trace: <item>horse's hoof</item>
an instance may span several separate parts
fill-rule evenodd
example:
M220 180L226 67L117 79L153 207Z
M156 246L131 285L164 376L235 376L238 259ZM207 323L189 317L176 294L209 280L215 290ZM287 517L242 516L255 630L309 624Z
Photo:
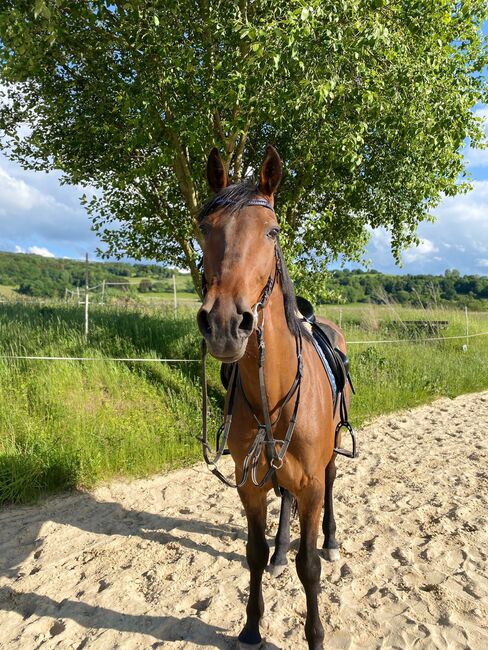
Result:
M236 646L236 650L259 650L264 647L264 642L262 641L256 644L248 644L238 640Z
M331 562L335 562L339 560L340 558L340 550L337 548L323 548L322 551L322 555L324 559Z
M287 566L286 564L280 565L269 564L266 568L266 570L273 578L277 578L278 577L283 573Z

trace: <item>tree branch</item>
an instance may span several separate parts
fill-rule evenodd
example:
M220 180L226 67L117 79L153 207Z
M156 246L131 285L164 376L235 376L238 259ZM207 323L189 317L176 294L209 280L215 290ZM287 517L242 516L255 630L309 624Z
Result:
M242 134L239 143L235 152L234 161L234 182L240 182L242 178L242 169L243 157L244 151L248 136L249 122L246 126L246 130Z
M179 239L178 242L181 247L185 257L186 262L190 271L194 287L199 297L202 298L201 277L196 260L196 256L194 250L188 242L188 241Z

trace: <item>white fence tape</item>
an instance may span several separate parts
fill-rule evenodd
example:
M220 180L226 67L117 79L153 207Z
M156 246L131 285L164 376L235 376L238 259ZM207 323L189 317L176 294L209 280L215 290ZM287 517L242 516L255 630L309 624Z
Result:
M372 344L395 343L416 343L432 341L440 341L457 339L461 339L465 340L469 338L484 336L488 335L488 331L486 332L460 335L456 336L446 336L423 338L396 339L386 340L368 340L348 341L346 340L347 345L356 344Z
M0 359L9 360L46 360L69 361L104 361L127 362L150 362L181 363L189 363L202 361L199 359L181 359L159 358L120 358L98 357L72 357L50 356L32 356L10 355L0 355Z
M0 360L37 360L60 361L103 361L126 362L142 362L177 363L193 363L200 362L202 359L183 359L161 358L122 358L100 357L77 357L55 356L0 355ZM416 343L460 339L465 340L469 338L479 337L488 335L488 331L484 332L465 335L424 338L401 339L379 340L367 340L347 341L347 345L356 344L375 344Z

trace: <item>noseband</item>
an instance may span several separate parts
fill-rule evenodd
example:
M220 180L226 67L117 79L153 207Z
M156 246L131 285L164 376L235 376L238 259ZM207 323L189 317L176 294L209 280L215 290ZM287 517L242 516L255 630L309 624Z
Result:
M270 275L253 310L258 347L258 372L261 404L264 422L260 422L244 391L240 377L237 362L234 364L228 389L227 415L217 434L216 452L212 452L208 439L207 421L208 417L208 401L206 371L206 356L207 352L206 341L202 337L202 418L203 422L202 436L196 438L201 442L204 460L212 473L228 486L238 488L244 485L250 475L254 485L262 487L271 479L276 495L281 496L275 471L281 468L295 428L299 408L303 361L302 360L302 338L300 333L295 337L297 361L297 371L291 387L283 399L276 418L272 423L267 395L264 369L265 361L265 343L264 339L265 309L274 288L277 279L281 274L281 261L275 244L275 272ZM239 390L257 425L257 434L244 459L242 477L238 483L234 483L225 477L218 468L217 464L223 455L228 452L226 446L232 422L233 408L237 389ZM274 439L273 428L281 418L284 408L296 393L295 404L284 439ZM257 469L263 446L269 467L260 481L257 477ZM258 205L274 211L273 207L266 199L251 199L246 205ZM204 297L207 292L207 281L202 267L202 293ZM235 204L234 201L224 199L216 201L216 207ZM279 452L276 445L281 445Z

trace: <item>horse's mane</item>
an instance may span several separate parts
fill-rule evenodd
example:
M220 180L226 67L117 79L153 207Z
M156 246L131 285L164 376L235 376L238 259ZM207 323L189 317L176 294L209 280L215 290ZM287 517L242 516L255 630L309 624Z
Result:
M198 222L202 221L205 217L228 202L228 213L237 214L242 208L246 207L251 199L258 197L261 193L257 185L253 180L249 179L237 184L226 187L209 199L203 206L198 215ZM276 251L279 274L279 280L284 298L284 306L286 322L291 333L296 337L300 334L306 339L310 339L310 334L299 317L294 286L287 269L282 251L278 242L276 242Z

